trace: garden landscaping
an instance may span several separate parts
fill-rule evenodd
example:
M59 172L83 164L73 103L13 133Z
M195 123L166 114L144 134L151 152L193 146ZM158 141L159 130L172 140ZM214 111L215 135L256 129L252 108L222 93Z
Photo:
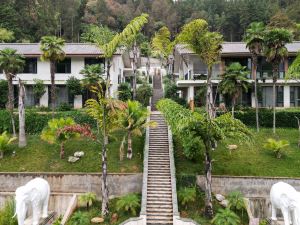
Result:
M254 135L252 142L248 144L246 143L240 144L235 140L232 139L220 142L216 150L212 152L213 162L213 174L216 175L251 176L300 177L299 167L300 163L300 150L298 147L298 142L299 132L297 129L285 128L277 128L275 136L272 132L272 128L262 128L260 132L256 133L254 129L252 131ZM175 135L174 140L176 170L178 175L190 175L203 174L203 163L204 157L201 153L195 160L188 160L184 155L182 146L178 139ZM270 138L286 140L291 144L284 150L285 152L280 159L276 158L273 152L263 147L269 137ZM234 144L238 146L236 150L229 151L226 146Z
M17 148L17 143L12 144L5 153L4 158L0 160L0 171L3 172L101 172L101 144L86 138L73 139L65 143L65 159L59 159L59 145L51 145L44 141L42 141L39 135L28 135L28 146L22 149ZM108 146L108 172L113 173L138 173L142 171L143 152L144 144L144 137L133 137L133 157L130 161L126 157L120 162L120 153L119 149L124 133L121 131L116 131L110 139ZM78 161L74 163L68 163L68 157L74 154L77 151L84 151L85 155ZM126 147L125 149L124 156L126 153Z

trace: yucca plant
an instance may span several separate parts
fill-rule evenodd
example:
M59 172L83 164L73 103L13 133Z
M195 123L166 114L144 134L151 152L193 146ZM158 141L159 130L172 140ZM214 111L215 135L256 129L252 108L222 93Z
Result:
M178 197L179 201L182 206L186 206L185 207L187 210L187 205L191 203L194 203L196 200L196 191L195 187L191 187L193 188L184 188L178 191Z
M134 216L138 215L137 214L137 211L140 207L140 199L138 195L136 194L129 194L119 199L116 204L116 210L119 211L125 211L130 213Z
M264 145L264 149L265 148L274 152L276 157L276 158L280 159L285 151L285 148L289 146L289 142L285 140L281 140L277 141L275 139L271 138L270 137Z
M77 212L75 212L71 218L70 220L70 224L75 225L85 225L90 224L90 222L89 217L85 214L79 211Z
M224 208L226 209L219 209L217 213L213 219L212 222L212 224L217 225L239 225L240 223L241 222L239 217L232 211L228 208Z
M96 194L91 192L86 193L84 194L79 196L79 203L83 205L83 204L86 205L87 210L89 210L90 207L96 199Z
M14 137L10 138L7 134L6 130L5 132L3 132L0 136L0 159L2 159L5 151L6 151L8 147L11 143L17 139L18 138Z

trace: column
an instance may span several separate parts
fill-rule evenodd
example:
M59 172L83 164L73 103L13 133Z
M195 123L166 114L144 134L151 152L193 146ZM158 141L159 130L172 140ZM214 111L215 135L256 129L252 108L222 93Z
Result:
M194 110L194 86L189 86L188 89L188 102L192 111Z
M82 107L82 95L75 95L74 98L74 109L81 109Z
M290 106L290 86L286 86L288 85L284 86L284 94L283 92L284 96L284 108L289 108Z
M49 100L49 96L48 87L49 86L45 85L45 92L43 96L41 97L39 102L40 104L40 106L47 107L48 107Z

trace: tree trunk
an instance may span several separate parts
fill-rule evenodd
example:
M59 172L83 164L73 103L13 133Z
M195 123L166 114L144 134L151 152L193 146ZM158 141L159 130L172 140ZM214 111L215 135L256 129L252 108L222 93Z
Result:
M128 131L128 142L127 157L128 159L132 159L133 152L132 151L132 136L131 131Z
M173 48L173 53L172 68L172 79L175 84L175 79L176 81L174 72L175 70L175 48Z
M60 158L63 159L64 157L65 152L64 149L64 142L62 142L60 146Z
M210 151L211 145L208 141L205 145L206 150L205 153L205 213L206 217L211 218L209 219L213 218L213 213L212 194L212 164L210 155Z
M211 79L212 77L212 67L210 66L208 66L207 84L206 102L206 109L209 119L211 119L215 118L215 112L213 100L212 85Z
M258 104L257 87L257 56L253 56L253 71L254 87L255 102L256 118L256 124L257 132L259 132L259 117Z
M273 68L273 97L272 95L273 99L273 132L275 135L276 131L276 85L278 74L278 69L279 65L275 65L274 63Z
M109 196L107 182L107 152L105 140L106 136L107 136L106 131L106 116L105 107L103 110L103 128L102 133L103 131L102 137L103 135L102 146L102 173L101 182L102 188L101 186L102 194L102 208L101 212L103 217L107 216L109 213Z
M111 63L110 59L107 59L107 80L106 85L107 83L106 92L106 97L110 97L110 73Z
M25 98L25 89L24 85L21 80L20 78L19 81L19 102L18 106L19 114L19 148L24 147L27 145L25 129L25 102L24 104Z
M3 159L3 152L4 151L0 150L0 159Z
M14 105L14 93L13 82L13 78L11 74L6 73L5 72L8 83L8 104L7 106L11 119L12 128L13 132L13 136L16 137L16 133L15 122L13 113Z
M52 118L54 118L55 109L56 103L56 95L55 78L55 72L56 68L55 61L50 61L50 66L51 82L51 102L52 114Z
M146 68L147 78L147 83L149 83L150 71L150 65L151 67L150 63L151 64L149 55L147 58Z
M137 79L137 55L138 53L136 41L134 42L133 51L133 58L134 56L133 61L133 100L136 100Z

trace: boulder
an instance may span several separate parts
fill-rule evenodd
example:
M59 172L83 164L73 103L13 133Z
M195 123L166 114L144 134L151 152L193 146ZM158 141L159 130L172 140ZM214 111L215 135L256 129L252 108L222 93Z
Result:
M239 147L236 145L228 145L227 147L231 152L231 150L235 150Z
M100 217L96 217L91 219L91 223L103 223L104 221L104 219Z
M220 194L216 194L215 196L218 201L220 202L226 199L225 198L224 196Z
M70 156L69 155L68 162L73 163L77 162L79 159L78 157Z
M82 151L78 151L74 153L74 157L75 157L79 158L84 156L84 152Z
M228 208L229 201L225 199L221 201L220 204L222 206L226 208L227 206Z

